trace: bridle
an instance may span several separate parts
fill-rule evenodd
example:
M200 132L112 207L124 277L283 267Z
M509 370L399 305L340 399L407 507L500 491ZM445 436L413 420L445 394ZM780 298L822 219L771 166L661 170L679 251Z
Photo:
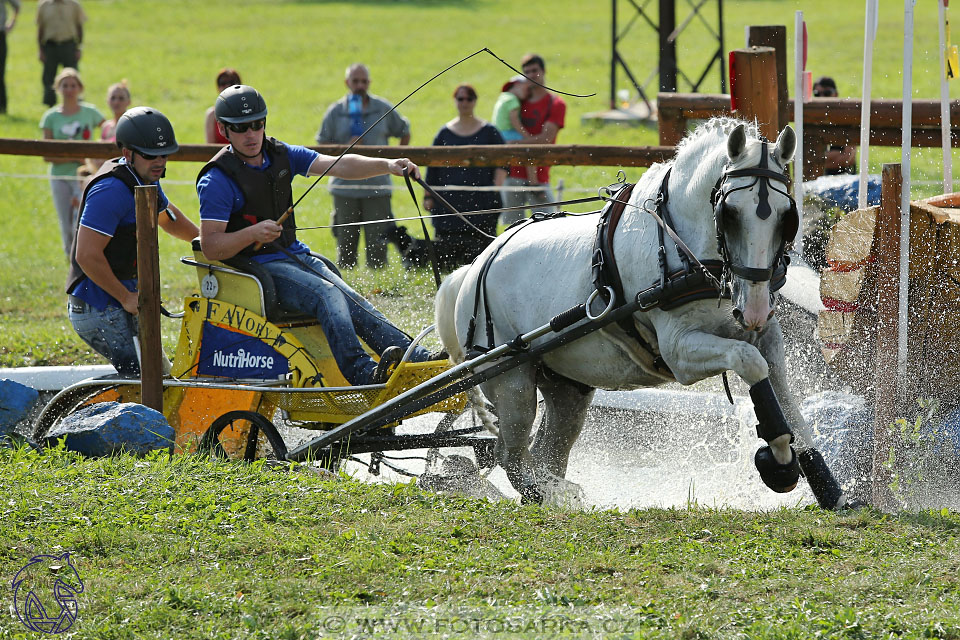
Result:
M758 166L740 169L725 169L717 181L711 193L711 203L714 208L714 216L718 249L724 268L724 280L728 281L731 273L747 280L758 282L770 281L782 262L784 269L789 260L785 250L791 245L799 227L799 215L795 199L789 193L774 186L770 181L776 181L789 186L790 180L784 171L778 171L768 168L768 142L761 141L761 158ZM748 267L734 262L726 241L727 212L726 197L737 191L751 188L759 183L759 201L755 214L762 220L766 220L773 211L769 201L769 189L788 197L790 206L783 224L779 247L770 266L766 268ZM749 185L724 190L724 183L729 179L741 177L756 177Z

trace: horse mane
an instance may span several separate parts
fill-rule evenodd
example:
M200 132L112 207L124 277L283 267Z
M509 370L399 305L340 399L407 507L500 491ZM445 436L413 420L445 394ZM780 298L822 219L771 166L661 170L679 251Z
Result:
M757 124L730 117L715 117L700 125L692 132L683 138L678 145L673 165L690 176L686 181L686 189L688 193L710 193L728 160L726 149L728 136L739 125L745 125L748 140L760 138ZM740 162L744 164L755 159L749 144L748 152Z

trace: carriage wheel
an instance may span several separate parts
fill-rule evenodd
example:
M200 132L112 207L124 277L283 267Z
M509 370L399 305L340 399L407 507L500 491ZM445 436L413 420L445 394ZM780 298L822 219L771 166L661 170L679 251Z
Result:
M199 446L200 452L209 452L215 456L223 458L228 457L220 441L220 435L228 427L233 428L234 422L247 421L251 424L243 457L244 461L253 461L256 455L258 434L263 433L273 450L275 457L279 460L285 460L287 455L287 448L278 430L270 420L257 412L237 410L226 413L215 420L204 434Z

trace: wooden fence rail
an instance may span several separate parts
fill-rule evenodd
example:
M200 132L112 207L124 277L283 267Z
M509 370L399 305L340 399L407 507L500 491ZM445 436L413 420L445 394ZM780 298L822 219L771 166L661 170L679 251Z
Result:
M351 152L367 156L392 158L403 156L422 166L499 166L529 164L541 165L647 167L671 158L675 150L673 146L630 147L578 145L507 145L434 147L356 146ZM113 143L100 142L41 140L0 138L0 154L69 158L110 158L118 155L117 147ZM220 149L220 145L182 144L178 152L170 156L171 161L206 162ZM338 155L347 147L338 145L310 146L310 148L329 155Z

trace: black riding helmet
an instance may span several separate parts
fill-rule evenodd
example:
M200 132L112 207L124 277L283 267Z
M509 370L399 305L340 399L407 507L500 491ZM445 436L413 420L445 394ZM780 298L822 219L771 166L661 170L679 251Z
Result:
M255 88L245 85L234 85L223 90L218 97L215 106L215 117L220 122L236 124L250 122L265 119L267 114L267 107L263 98Z
M169 155L178 151L179 147L175 137L173 126L163 114L155 109L143 106L128 109L119 119L116 128L116 142L119 147L132 149L146 155Z

